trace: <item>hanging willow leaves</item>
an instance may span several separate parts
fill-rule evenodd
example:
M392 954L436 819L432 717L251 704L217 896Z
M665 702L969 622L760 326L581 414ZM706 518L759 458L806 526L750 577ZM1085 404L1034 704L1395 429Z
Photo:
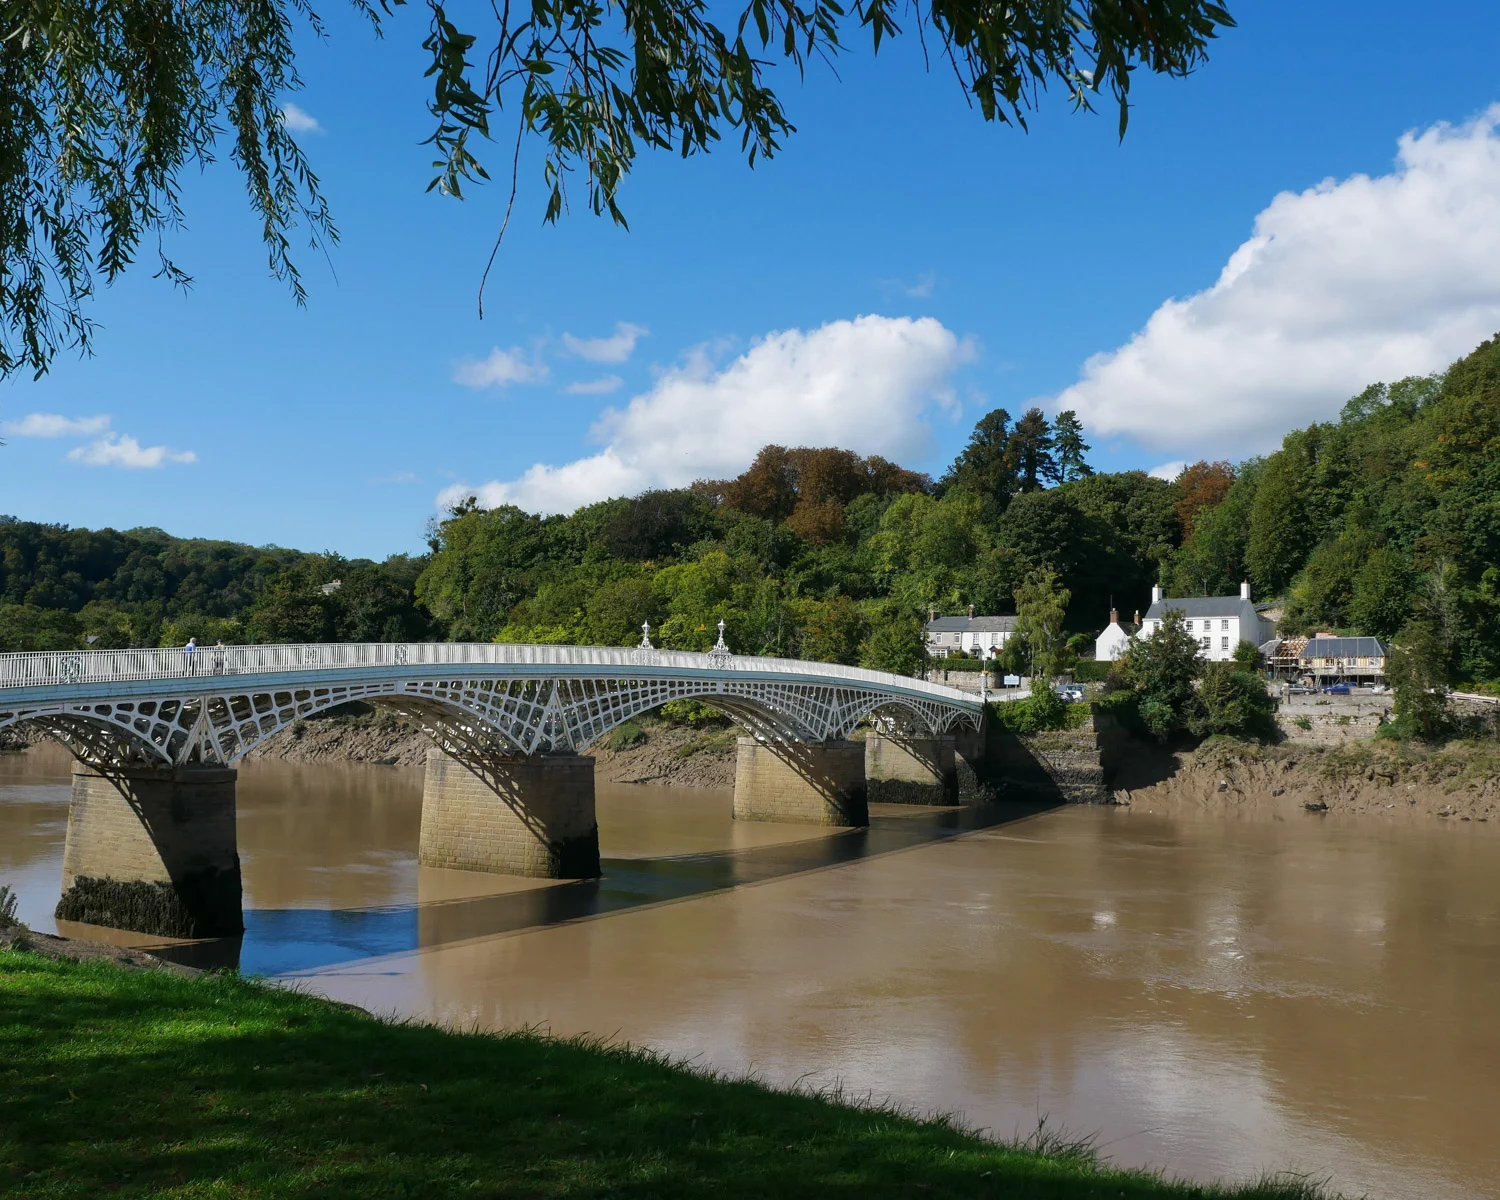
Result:
M481 153L501 117L512 172L524 137L540 138L547 221L567 212L569 181L579 172L589 210L625 224L619 193L641 147L693 156L735 131L749 163L773 155L794 128L765 74L779 60L799 70L841 52L847 31L867 32L874 50L909 24L947 65L985 119L1021 125L1049 86L1059 85L1079 110L1105 94L1117 105L1123 135L1133 69L1183 76L1199 65L1218 30L1234 23L1225 8L1208 0L913 0L808 0L751 0L740 10L710 8L704 0L497 0L451 13L442 0L428 0L434 189L456 196L489 177ZM305 298L290 239L299 228L315 250L338 240L318 179L280 116L285 96L299 87L292 45L298 23L321 35L318 15L300 0L0 0L0 377L26 366L39 376L62 347L88 349L93 327L84 309L98 282L118 279L149 244L160 274L184 286L191 279L162 249L161 236L181 223L180 173L226 153L242 174L274 275ZM352 1L378 29L403 0Z

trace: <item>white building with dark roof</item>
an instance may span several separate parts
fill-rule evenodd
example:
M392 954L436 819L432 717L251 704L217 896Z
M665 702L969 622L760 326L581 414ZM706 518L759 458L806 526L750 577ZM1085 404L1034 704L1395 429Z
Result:
M926 643L929 656L935 658L967 655L989 658L996 652L1014 632L1016 619L1015 615L999 616L976 616L972 605L967 616L938 616L934 611L926 627Z
M1110 623L1095 640L1094 657L1096 661L1118 661L1129 647L1130 639L1136 631L1136 625L1120 621L1117 610L1112 609L1110 613Z
M1168 611L1181 612L1186 631L1197 639L1202 657L1211 661L1225 661L1231 659L1240 641L1246 641L1258 647L1275 636L1275 625L1257 610L1251 599L1249 582L1241 584L1240 596L1167 598L1163 596L1160 586L1152 587L1152 604L1144 618L1140 637L1152 637Z

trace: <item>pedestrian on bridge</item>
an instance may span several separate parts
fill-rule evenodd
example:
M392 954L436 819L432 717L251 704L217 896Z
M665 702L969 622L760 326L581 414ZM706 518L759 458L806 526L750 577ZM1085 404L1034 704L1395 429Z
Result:
M184 674L191 675L195 673L196 637L190 637L183 649L184 655Z

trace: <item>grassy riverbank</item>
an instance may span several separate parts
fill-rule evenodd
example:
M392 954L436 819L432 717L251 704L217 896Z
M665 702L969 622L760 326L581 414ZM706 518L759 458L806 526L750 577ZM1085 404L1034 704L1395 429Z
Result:
M1316 1192L1293 1182L1222 1189L1165 1183L1151 1176L1101 1168L1085 1150L998 1146L940 1121L920 1121L822 1098L774 1092L753 1083L717 1081L632 1051L520 1034L489 1036L386 1023L358 1011L229 977L185 978L162 971L53 961L32 953L0 950L0 1192L12 1197L122 1196L223 1197L280 1196L695 1197L707 1194L777 1197L1183 1197L1308 1198Z

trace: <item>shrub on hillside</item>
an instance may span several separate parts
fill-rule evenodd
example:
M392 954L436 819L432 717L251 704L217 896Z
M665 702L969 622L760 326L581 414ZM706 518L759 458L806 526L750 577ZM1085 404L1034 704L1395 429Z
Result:
M1268 741L1275 740L1277 733L1274 718L1274 704L1261 677L1238 662L1207 662L1203 668L1195 704L1187 715L1187 725L1194 734L1205 737L1219 735Z
M690 699L668 701L659 710L661 717L670 723L694 726L702 726L728 723L728 719L721 711L699 701Z
M1105 681L1114 669L1116 664L1109 660L1080 659L1072 667L1073 678L1080 683Z
M1046 680L1036 676L1031 682L1031 694L1027 699L1007 702L991 706L989 715L997 727L1016 734L1031 734L1077 726L1087 719L1089 709L1087 704L1070 705L1054 692Z
M644 729L634 721L626 721L610 732L605 743L608 749L616 752L631 749L644 743L648 739Z

